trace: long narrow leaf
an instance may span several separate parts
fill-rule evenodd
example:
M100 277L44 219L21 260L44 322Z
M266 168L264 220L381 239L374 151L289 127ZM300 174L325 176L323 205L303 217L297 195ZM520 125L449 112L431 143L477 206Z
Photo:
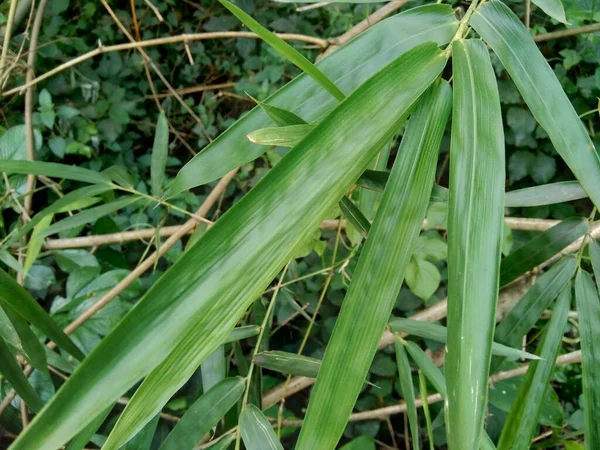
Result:
M17 393L27 404L32 409L37 412L43 408L43 402L34 390L25 376L20 366L17 362L14 356L10 351L4 340L0 339L0 372L11 385Z
M270 351L258 353L254 359L255 364L264 368L282 373L298 376L302 376L316 378L318 374L321 364L320 360L313 358L286 352L278 351Z
M448 5L439 4L415 8L381 21L317 64L318 68L345 92L351 93L363 82L401 55L418 45L430 40L442 45L448 43L452 38L458 25L453 9ZM245 136L252 131L272 125L272 120L260 107L256 107L205 148L181 169L168 191L173 194L204 184L220 177L231 170L259 157L266 149L248 142ZM308 122L316 122L328 112L339 102L307 75L302 74L267 99L265 103L290 111Z
M600 428L598 424L598 418L600 414L600 348L598 344L600 340L600 300L596 288L590 275L586 272L579 270L575 280L575 294L580 328L582 363L582 375L583 395L585 400L584 417L584 424L585 446L586 450L594 450L600 448Z
M243 326L234 328L229 335L224 341L223 344L241 340L258 335L260 331L259 327L255 325L249 325L247 326Z
M160 450L191 450L221 419L237 402L244 392L245 383L243 379L239 377L224 379L200 397L186 412L161 445Z
M294 147L314 129L315 125L305 124L298 125L293 125L259 129L249 133L247 137L250 142L261 145L288 147Z
M340 208L346 219L353 226L360 232L362 236L366 238L370 229L371 225L367 218L363 214L359 209L348 197L344 196L339 204Z
M456 40L452 46L454 82L454 94L452 136L450 159L450 190L448 224L448 340L446 362L446 376L448 391L446 406L448 444L451 449L478 450L485 415L488 371L490 362L497 300L503 223L505 169L503 128L495 74L486 48L481 40Z
M239 424L244 444L247 450L283 450L283 448L270 424L261 411L253 405L249 405L240 415Z
M319 69L289 44L279 37L265 28L240 8L226 0L218 0L224 6L251 30L257 34L283 57L291 62L312 78L331 94L335 98L340 101L345 98L345 94Z
M437 392L441 394L443 398L446 398L447 394L446 386L444 376L438 367L436 367L433 362L418 345L413 342L407 341L406 344L406 348L411 357L416 364L433 386Z
M201 366L202 387L204 391L207 391L220 382L225 379L227 370L227 361L225 357L224 345L220 345L214 352L205 359Z
M111 181L109 177L98 172L80 167L63 164L47 162L19 160L6 160L2 159L0 162L0 172L5 172L7 175L12 174L27 174L47 176L53 178L66 179L96 184L108 183Z
M169 143L169 131L167 119L165 113L161 111L157 122L152 151L151 168L151 188L154 196L160 196L162 179L164 175L168 157Z
M0 269L0 305L7 305L20 315L24 319L40 330L62 348L78 359L83 359L84 355L74 343L64 333L47 313L26 290L22 287L11 277L7 273Z
M274 106L267 103L261 102L251 97L258 106L279 126L283 126L298 125L306 124L308 123L292 112L285 109Z
M244 312L292 257L298 244L309 237L382 147L398 129L417 100L440 73L447 61L435 43L427 43L406 53L358 89L321 121L312 133L282 159L260 182L205 233L197 244L188 249L88 356L38 416L13 444L14 449L38 448L42 442L47 448L57 448L69 439L93 417L91 410L97 411L109 405L144 376L150 372L123 412L114 431L136 433L191 376L201 363L228 335Z
M435 447L433 435L433 430L429 406L427 401L423 401L423 413L425 418L427 434L429 445L429 450L435 450ZM419 371L419 390L421 399L425 400L428 395L427 390L427 386L425 377L422 371Z
M3 311L17 335L19 343L18 348L22 351L33 367L44 374L48 374L47 360L45 350L39 339L31 329L28 323L12 308L7 305L4 305ZM0 323L0 326L4 326L5 324Z
M530 364L526 375L521 383L517 397L514 401L507 419L504 425L498 445L498 450L525 450L529 449L536 429L543 404L540 399L545 397L559 349L561 344L571 302L571 286L567 285L562 291L553 310L552 317L538 346L536 353L542 358Z
M40 237L40 235L50 224L53 218L53 215L48 215L35 226L30 239L24 264L24 269L23 276L26 277L29 270L39 255L43 244L43 237Z
M492 0L476 10L470 22L473 27L491 47L504 65L535 118L548 134L555 148L568 165L596 206L600 206L600 158L586 130L553 71L531 37L528 31L514 13L500 1Z
M592 266L595 277L597 287L600 292L600 243L596 240L591 240L589 244L588 243L589 253L591 258Z
M407 412L412 440L412 446L415 448L420 448L419 441L419 425L416 405L415 400L416 399L409 361L404 346L400 341L399 338L396 338L394 344L401 391L407 408L406 412Z
M424 97L411 118L404 136L401 147L368 238L363 249L348 292L326 351L316 384L313 389L308 408L297 446L298 450L319 448L324 450L333 449L341 436L362 386L377 348L378 343L401 286L402 280L424 217L433 181L439 146L450 110L451 91L447 82L439 81Z
M560 203L586 198L588 195L577 181L566 181L519 189L514 191L506 192L505 197L505 207L527 207L548 205Z

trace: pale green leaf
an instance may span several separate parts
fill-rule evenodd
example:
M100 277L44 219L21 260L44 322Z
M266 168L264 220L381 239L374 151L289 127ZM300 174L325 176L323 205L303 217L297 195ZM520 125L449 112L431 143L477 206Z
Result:
M244 444L247 450L283 450L283 448L270 424L261 411L255 405L248 405L239 417L239 425Z
M157 122L152 151L151 166L151 184L152 194L158 197L161 192L162 182L166 167L168 157L169 145L169 128L167 119L165 113L161 111L158 118Z
M409 422L411 436L412 438L412 446L415 448L420 448L419 441L419 424L415 399L416 399L409 361L404 347L399 338L396 337L394 343L397 364L401 391L406 404L406 410Z
M48 162L6 160L0 159L0 172L4 172L8 174L26 174L41 175L54 178L67 179L88 183L99 184L110 182L110 178L98 172L80 167Z
M302 376L316 378L318 374L321 365L321 361L317 359L309 357L281 351L267 351L258 353L254 359L255 364L266 369L297 376Z
M587 198L587 194L577 181L566 181L525 188L505 193L505 207L527 207L547 205L561 203L576 200L583 198Z
M315 125L305 124L298 125L293 125L259 129L249 133L247 137L249 141L255 144L271 146L294 147L314 129Z
M44 242L44 238L39 236L45 229L49 227L51 222L53 218L52 214L45 216L34 228L28 245L24 266L23 276L26 277L29 270L38 257Z
M564 7L563 6L561 0L532 0L532 2L541 9L549 16L561 23L567 24Z

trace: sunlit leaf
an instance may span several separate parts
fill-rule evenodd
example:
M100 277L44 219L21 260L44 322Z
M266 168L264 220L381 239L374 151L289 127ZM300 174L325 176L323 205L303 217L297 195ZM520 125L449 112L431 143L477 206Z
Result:
M255 144L271 146L292 147L296 146L301 140L305 138L308 133L314 129L315 125L303 124L298 125L293 125L259 129L249 133L247 137L249 141Z

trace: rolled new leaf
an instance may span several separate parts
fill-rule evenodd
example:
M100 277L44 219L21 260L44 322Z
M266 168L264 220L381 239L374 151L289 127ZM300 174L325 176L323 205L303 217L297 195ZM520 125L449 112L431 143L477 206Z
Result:
M207 356L222 343L251 303L258 297L282 268L293 256L298 244L310 236L383 146L399 128L420 96L439 75L446 64L446 58L435 43L426 43L406 53L365 83L322 120L300 145L294 148L237 203L201 237L200 242L188 249L102 341L69 378L47 406L13 444L14 449L38 448L42 445L50 449L59 447L89 422L94 412L104 408L148 374L120 417L107 442L105 448L118 448L150 420L192 375Z
M547 132L555 148L577 178L595 205L600 207L600 158L583 124L579 118L552 69L538 48L527 30L515 14L505 5L499 1L493 0L476 9L470 20L470 24L489 45L505 67L536 120Z
M503 222L505 167L504 135L496 77L486 47L481 40L458 40L452 44L454 93L450 164L448 232L448 339L445 369L448 393L446 407L448 445L451 450L478 450L483 427L487 400L487 383L497 304Z
M380 339L398 294L425 214L434 179L437 157L441 140L450 111L451 93L449 85L444 81L439 81L426 94L413 114L409 123L368 238L363 249L351 284L327 348L311 398L297 445L297 450L316 449L328 450L335 447L342 434L369 369Z

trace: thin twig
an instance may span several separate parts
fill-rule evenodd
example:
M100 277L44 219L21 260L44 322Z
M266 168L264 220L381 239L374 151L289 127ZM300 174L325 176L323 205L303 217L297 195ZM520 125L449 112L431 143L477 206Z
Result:
M315 3L295 8L297 12L303 12L320 8L332 4L332 2L331 2L325 1L327 2L323 2Z
M178 89L174 90L180 95L184 95L201 92L223 89L230 88L235 86L235 82L229 82L225 83L221 83L210 85L203 85L185 88ZM168 92L157 94L156 97L160 99L172 96L172 93ZM145 96L148 99L153 97L151 96Z
M144 1L146 4L153 12L159 21L160 22L164 22L164 18L163 17L156 6L152 4L150 0L144 0Z
M541 34L534 36L533 41L540 42L567 37L573 36L581 34L590 33L600 32L600 23L596 23L592 24L586 25L580 27L576 27L568 29L553 32Z
M3 77L4 69L6 63L12 35L13 24L18 0L10 0L10 2L5 32L1 55L0 56L0 79L4 78Z

